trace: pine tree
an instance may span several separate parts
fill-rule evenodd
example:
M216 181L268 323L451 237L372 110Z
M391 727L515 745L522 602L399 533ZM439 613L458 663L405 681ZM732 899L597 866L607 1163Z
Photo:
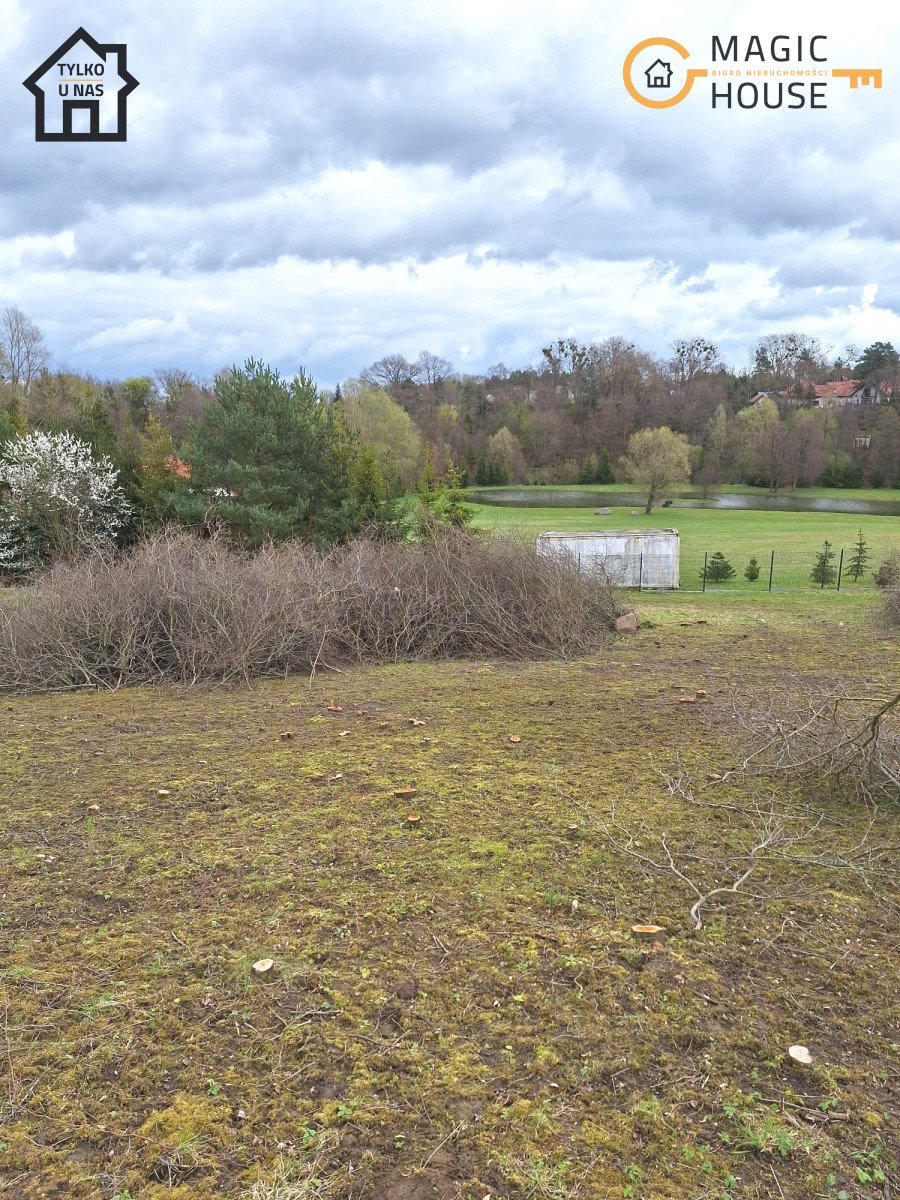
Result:
M173 504L182 520L199 525L215 518L239 541L251 545L299 537L326 547L358 530L362 513L352 502L352 477L359 441L347 429L341 406L325 403L311 379L302 370L289 381L260 361L250 359L241 367L220 374L216 380L214 402L205 408L200 422L190 435L187 455L192 468L190 490Z
M614 482L614 475L609 453L606 447L602 447L597 457L597 465L595 477L595 482L599 484L610 484Z
M422 455L423 466L417 484L417 493L422 502L427 506L429 502L429 498L436 490L438 485L433 463L433 458L430 445L426 443L423 448Z
M835 583L837 571L833 564L835 553L829 541L825 539L822 550L816 555L816 562L810 576L811 580L820 584L823 589L826 584Z
M463 528L474 520L474 510L467 504L462 472L450 461L447 465L441 484L442 499L438 509L438 514L441 520L458 528Z
M847 572L856 583L866 572L866 566L870 557L870 551L861 529L859 529L858 539L853 548L853 552L847 567Z
M419 537L430 538L441 525L450 525L462 529L474 519L474 511L468 504L461 471L456 468L452 462L448 462L443 478L438 479L434 471L430 449L427 444L423 452L424 465L417 492L418 506L413 518L413 530Z
M585 484L596 482L597 464L596 456L592 454L588 454L582 461L578 477L578 483Z
M705 571L706 581L715 583L728 581L736 575L736 571L721 551L716 551L709 559ZM705 576L702 568L700 574L701 580Z
M759 579L760 571L760 567L756 556L751 557L744 571L745 578L750 582L754 582Z

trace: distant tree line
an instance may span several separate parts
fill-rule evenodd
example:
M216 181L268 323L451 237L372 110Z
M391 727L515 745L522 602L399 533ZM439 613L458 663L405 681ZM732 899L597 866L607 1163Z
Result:
M626 479L629 441L637 431L666 427L685 437L692 448L691 482L705 492L723 483L745 483L775 490L805 486L896 486L900 481L900 411L895 400L900 386L900 356L890 343L877 342L861 351L849 346L841 356L830 356L816 338L796 333L766 335L751 348L750 368L742 373L726 370L715 343L700 336L675 340L670 358L659 359L619 336L594 345L560 338L544 347L537 364L510 370L500 362L482 375L457 373L450 363L424 352L411 362L399 353L387 356L361 371L362 386L386 392L412 420L421 439L430 445L436 466L451 459L474 485L603 483ZM885 403L814 407L815 384L852 378L879 388Z
M124 542L170 520L208 531L219 529L247 545L299 536L319 545L334 545L363 529L398 538L435 520L465 524L464 489L472 485L632 482L647 495L648 512L687 483L707 493L722 484L744 482L776 491L819 483L835 487L900 485L900 357L888 342L830 357L815 338L793 333L768 335L753 347L747 372L727 371L715 343L702 337L677 339L663 360L618 337L587 345L566 337L546 344L535 364L510 370L500 362L483 374L460 374L448 360L424 350L414 359L388 354L330 392L320 390L302 370L289 379L253 358L203 381L177 366L114 381L54 368L39 325L15 307L0 311L0 467L0 547L6 564L40 554L32 521L49 519L35 499L35 479L55 479L58 495L116 494L116 518L101 536ZM878 386L885 401L880 404L813 407L814 384L849 377ZM98 527L98 513L84 509L78 530L53 530L48 545L74 545Z

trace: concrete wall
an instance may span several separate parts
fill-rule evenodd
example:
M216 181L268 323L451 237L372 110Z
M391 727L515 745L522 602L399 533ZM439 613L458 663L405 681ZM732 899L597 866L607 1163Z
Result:
M653 530L625 530L578 533L542 533L537 540L537 553L566 555L574 559L583 571L602 568L616 586L678 589L680 585L679 564L679 532L673 529Z

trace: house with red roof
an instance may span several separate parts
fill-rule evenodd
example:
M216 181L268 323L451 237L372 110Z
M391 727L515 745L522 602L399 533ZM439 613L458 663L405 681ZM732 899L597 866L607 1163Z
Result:
M851 379L835 381L812 385L814 393L813 406L824 407L831 405L844 405L881 404L885 397L882 386Z
M844 379L815 384L807 380L800 380L789 388L777 393L777 398L786 403L799 406L806 404L815 407L880 404L890 399L892 395L892 387L885 382L878 384L852 379ZM749 404L753 405L765 398L775 399L776 395L768 391L757 391L750 397Z

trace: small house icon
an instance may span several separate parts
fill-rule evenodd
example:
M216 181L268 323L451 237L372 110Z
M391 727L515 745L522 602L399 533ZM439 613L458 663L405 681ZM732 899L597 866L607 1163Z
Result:
M670 63L664 62L657 58L645 72L648 88L669 88L673 71Z
M35 137L37 141L125 141L127 126L127 97L138 85L138 81L128 72L126 63L127 49L124 44L101 44L80 27L23 82L35 98Z

